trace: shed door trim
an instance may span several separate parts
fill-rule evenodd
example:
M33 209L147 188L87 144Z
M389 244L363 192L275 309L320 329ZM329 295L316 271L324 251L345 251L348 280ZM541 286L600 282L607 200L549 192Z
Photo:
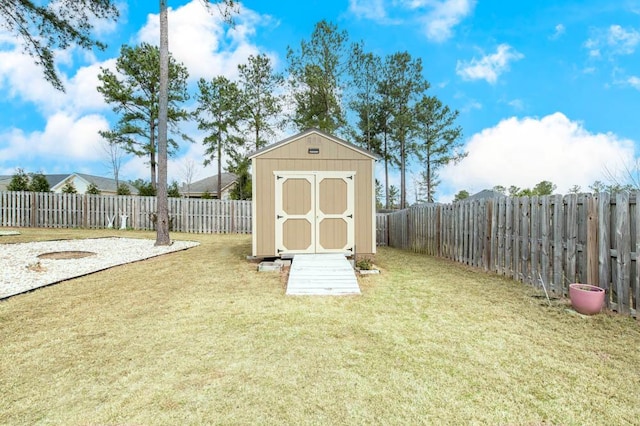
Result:
M333 253L337 252L349 254L354 253L355 235L355 196L354 189L355 171L274 171L276 220L275 233L276 254L313 253ZM284 194L284 184L291 179L298 180L289 190L295 187L300 193L299 205L293 206L285 199L288 195ZM289 242L291 233L307 233L311 235L297 235L295 242ZM339 196L333 203L330 196L345 193L346 200ZM297 247L287 247L287 243ZM305 193L309 190L310 194Z

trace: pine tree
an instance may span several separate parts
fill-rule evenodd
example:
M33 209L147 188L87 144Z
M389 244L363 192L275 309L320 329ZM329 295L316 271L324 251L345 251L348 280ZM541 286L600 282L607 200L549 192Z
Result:
M208 82L201 78L198 83L199 92L197 96L198 106L194 114L198 122L198 129L210 132L203 141L206 157L204 162L205 166L217 159L218 174L217 193L221 195L222 187L221 177L222 173L222 154L234 152L245 143L238 135L240 131L239 124L244 118L243 114L241 93L236 83L221 75Z
M458 111L452 111L435 96L423 96L413 109L416 124L413 133L417 139L416 150L418 157L425 165L423 180L427 196L427 202L434 202L435 191L438 183L437 172L441 167L451 163L457 163L468 154L462 150L462 130L460 126L456 126L455 122L458 116Z
M159 49L146 43L133 47L123 46L116 62L117 74L108 69L102 68L98 77L101 83L97 89L104 97L106 102L112 105L114 112L120 115L117 125L111 130L99 132L111 143L120 143L126 152L149 159L151 183L155 189L157 182L157 168L160 88ZM189 117L187 111L181 108L180 104L188 99L187 84L188 72L184 66L170 59L169 64L170 83L168 90L168 124L175 133L179 133L178 129L179 123ZM174 152L178 147L176 140L168 139L168 153ZM190 140L186 135L182 135L183 139Z
M253 149L257 150L267 144L267 137L275 134L274 128L280 126L275 122L282 111L283 101L282 96L278 94L284 83L284 77L280 74L274 72L270 59L265 53L256 56L250 55L247 64L238 65L239 77L238 84L241 90L244 125L253 142Z
M295 109L293 117L293 121L299 130L305 130L314 127L329 133L333 133L345 126L346 122L342 106L343 78L348 67L349 53L347 49L348 35L346 31L338 29L335 24L322 20L316 24L313 32L309 41L302 40L299 50L295 51L289 46L287 50L288 68Z
M16 39L22 46L25 52L33 58L36 64L42 68L45 79L51 83L55 89L64 91L64 87L56 68L55 61L55 50L63 50L72 46L78 46L83 49L88 50L95 48L102 50L106 49L106 44L93 38L95 24L101 20L116 20L119 15L116 1L110 0L69 0L47 1L19 0L1 0L0 5L0 26Z

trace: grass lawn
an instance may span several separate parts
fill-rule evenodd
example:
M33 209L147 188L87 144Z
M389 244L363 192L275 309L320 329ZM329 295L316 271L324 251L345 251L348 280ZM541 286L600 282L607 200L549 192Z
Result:
M71 280L0 302L0 424L137 424L298 424L460 424L571 425L638 424L640 415L640 325L632 318L609 314L585 318L568 312L565 300L548 305L533 288L442 260L392 249L380 249L376 262L384 273L360 280L363 296L331 297L285 297L283 279L277 274L256 272L256 265L244 260L250 252L250 236L173 234L171 238L201 241L198 247ZM21 229L21 236L0 237L0 243L113 235L154 238L154 234L141 232Z

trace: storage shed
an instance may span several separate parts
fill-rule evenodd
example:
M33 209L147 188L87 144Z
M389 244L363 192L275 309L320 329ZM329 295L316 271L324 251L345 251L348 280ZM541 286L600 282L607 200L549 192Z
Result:
M307 253L344 253L348 255L370 255L376 252L375 187L374 167L377 156L346 141L315 129L311 129L261 149L250 155L252 163L252 188L253 210L252 254L256 257L269 257Z

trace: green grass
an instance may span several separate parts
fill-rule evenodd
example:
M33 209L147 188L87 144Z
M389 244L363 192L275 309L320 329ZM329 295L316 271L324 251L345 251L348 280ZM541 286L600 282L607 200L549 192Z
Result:
M375 260L383 274L361 278L362 297L285 297L283 278L277 274L256 272L256 265L244 260L250 252L250 236L173 234L171 238L201 241L199 247L112 269L17 296L0 303L0 424L194 424L467 424L564 425L637 424L640 414L640 326L632 318L610 314L584 318L568 311L566 301L555 302L550 308L533 288L446 261L392 249L381 249ZM0 237L0 242L121 235L154 238L153 234L140 232L45 230L22 229L21 236Z

